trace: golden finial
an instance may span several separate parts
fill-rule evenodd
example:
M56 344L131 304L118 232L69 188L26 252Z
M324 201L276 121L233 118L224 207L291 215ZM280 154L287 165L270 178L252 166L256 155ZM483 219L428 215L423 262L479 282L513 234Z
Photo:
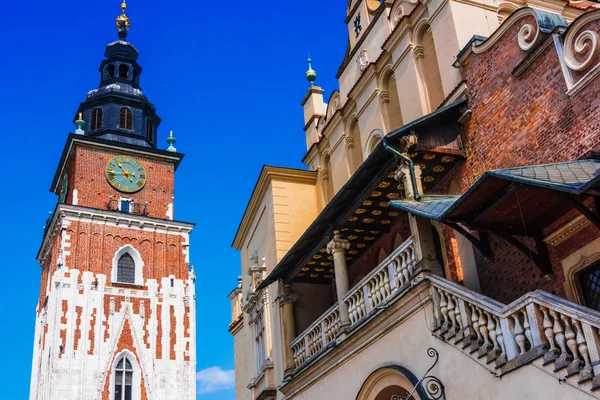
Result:
M168 137L172 138L173 136L173 132L174 131L170 130L170 136Z
M79 120L82 120L82 112L79 112Z
M116 23L120 40L124 41L126 39L127 33L130 27L130 21L125 12L127 8L126 0L123 0L120 7L123 13L116 18Z

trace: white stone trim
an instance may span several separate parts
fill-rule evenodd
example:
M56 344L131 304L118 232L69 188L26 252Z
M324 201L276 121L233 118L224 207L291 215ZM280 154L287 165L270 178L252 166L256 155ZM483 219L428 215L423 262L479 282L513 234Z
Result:
M561 262L565 278L564 286L567 297L568 300L580 304L584 304L576 277L578 273L600 260L600 238L598 238L582 247L565 258Z
M111 281L115 283L132 284L127 282L120 282L117 280L118 274L118 262L121 256L125 254L129 254L133 258L135 266L135 280L134 284L138 286L144 286L143 271L144 263L138 250L129 244L121 247L115 254L112 262L111 277Z

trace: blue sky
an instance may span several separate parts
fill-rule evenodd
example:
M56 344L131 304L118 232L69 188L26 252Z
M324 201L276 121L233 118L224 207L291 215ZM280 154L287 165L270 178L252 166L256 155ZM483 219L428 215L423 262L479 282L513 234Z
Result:
M198 272L197 301L198 369L206 385L200 400L232 400L235 396L229 385L229 370L233 369L233 345L227 330L231 315L227 295L235 285L239 270L239 255L229 247L263 163L300 168L305 149L301 103L309 84L304 79L306 55L310 52L326 97L338 86L334 76L343 58L347 39L345 23L346 0L326 1L321 0L252 2L231 2L166 0L128 0L132 26L128 39L140 50L141 85L163 119L158 135L162 147L169 129L174 130L178 150L187 155L176 175L176 219L198 223L191 242L191 260ZM117 39L114 19L119 12L119 0L46 1L34 0L27 2L4 2L0 37L4 38L1 53L0 128L2 132L4 204L0 240L3 258L0 345L0 374L3 383L2 399L24 399L28 398L36 299L39 294L40 269L35 259L47 213L54 208L57 199L48 190L68 132L75 131L71 119L87 92L99 84L98 70L106 44Z

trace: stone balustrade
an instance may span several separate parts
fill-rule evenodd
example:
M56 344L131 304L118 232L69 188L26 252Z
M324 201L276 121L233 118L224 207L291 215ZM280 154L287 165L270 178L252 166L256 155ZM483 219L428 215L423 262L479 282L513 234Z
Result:
M291 343L294 364L296 369L328 348L335 341L343 340L342 332L350 332L369 317L384 311L394 300L411 294L411 285L429 284L429 299L422 299L432 305L434 321L434 335L463 352L499 376L531 363L589 394L600 387L600 313L543 291L528 293L510 304L506 305L436 275L417 276L413 242L410 238L350 290L343 300L347 304L351 324L348 331L341 329L339 309L337 304L332 307Z
M352 326L356 324L373 312L379 306L386 302L400 289L410 285L410 280L414 277L415 267L415 255L412 237L398 247L373 270L349 291L344 300L348 305L349 314Z
M600 313L573 303L543 291L530 292L507 306L457 284L436 276L429 277L436 331L438 337L469 354L474 354L478 360L492 368L497 375L501 375L537 359L541 359L540 365L549 372L557 374L576 385L587 384L581 390L593 390L600 387Z
M308 328L293 341L290 343L293 353L294 364L296 368L305 362L326 347L330 343L334 341L338 334L340 329L340 317L338 304L335 304Z
M356 325L367 316L375 312L378 307L386 302L402 289L408 287L415 272L415 254L412 238L409 238L385 259L370 273L351 289L343 300L348 306L349 313L352 326ZM341 333L339 307L336 303L308 328L289 344L292 348L294 363L296 368L303 364L329 345Z

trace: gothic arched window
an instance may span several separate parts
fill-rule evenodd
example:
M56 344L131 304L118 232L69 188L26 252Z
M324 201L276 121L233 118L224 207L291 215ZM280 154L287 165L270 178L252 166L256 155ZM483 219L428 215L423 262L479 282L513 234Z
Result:
M119 127L123 129L132 130L132 111L127 108L124 107L120 109L120 114Z
M134 371L131 356L125 354L118 362L115 368L114 374L114 400L132 400L133 375Z
M596 310L600 310L600 264L595 264L581 273L579 277L579 282L581 286L584 302L586 306Z
M126 64L121 64L119 67L119 77L122 78L126 79L128 78L129 70L129 66Z
M102 128L102 118L103 114L101 108L96 108L92 110L91 121L91 127L90 127L92 131Z
M147 120L146 118L146 135L147 139L151 142L153 142L154 136L152 120L148 118Z
M127 252L119 258L117 268L117 281L121 283L131 283L131 284L135 283L135 264L133 259Z

